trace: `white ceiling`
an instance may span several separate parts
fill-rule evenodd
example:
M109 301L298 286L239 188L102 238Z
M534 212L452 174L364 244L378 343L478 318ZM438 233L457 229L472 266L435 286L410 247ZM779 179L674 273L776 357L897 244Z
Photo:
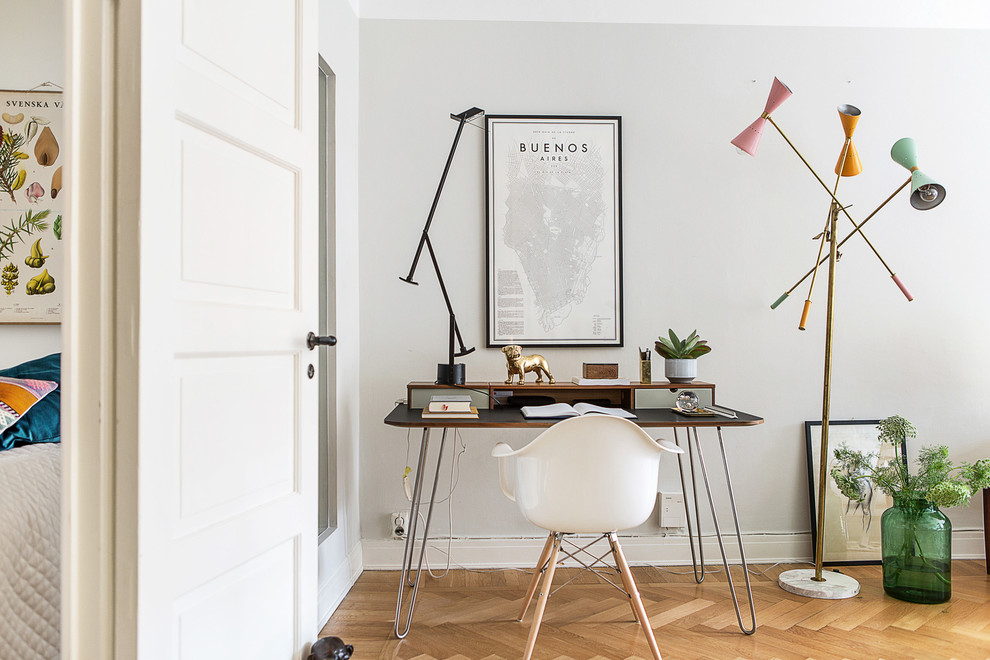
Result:
M838 27L939 28L990 29L990 3L983 0L873 0L834 0L828 3L787 0L613 0L350 0L360 19L448 20L686 24Z

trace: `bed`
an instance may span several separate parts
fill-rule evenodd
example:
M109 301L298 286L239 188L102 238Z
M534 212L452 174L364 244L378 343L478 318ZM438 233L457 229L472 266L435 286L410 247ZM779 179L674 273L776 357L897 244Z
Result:
M10 412L9 399L0 396L0 418L12 415L18 419L0 432L0 660L57 659L60 653L60 541L61 451L59 423L59 389L47 391L22 414ZM59 382L59 355L55 354L0 371L0 383L8 378Z
M0 452L0 541L0 660L21 660L31 658L59 658L60 554L60 480L61 446L58 442L23 446Z

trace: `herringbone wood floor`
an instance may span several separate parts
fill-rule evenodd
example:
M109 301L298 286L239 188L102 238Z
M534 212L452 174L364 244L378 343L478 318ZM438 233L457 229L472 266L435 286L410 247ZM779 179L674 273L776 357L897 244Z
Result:
M990 660L990 580L983 561L954 561L952 598L947 604L919 605L896 600L883 593L879 566L843 567L839 570L860 580L862 593L856 598L836 601L810 599L789 594L778 587L775 580L781 571L806 565L750 566L766 574L752 579L759 628L752 637L740 633L723 573L709 574L700 586L691 575L678 575L691 568L632 568L664 660L756 658L807 659L857 658L894 660L900 658ZM336 635L355 647L353 659L398 658L409 660L521 658L534 606L522 624L515 620L531 574L513 570L479 571L453 570L442 580L423 578L411 633L401 642L392 633L398 572L364 572L320 635ZM533 659L604 659L651 658L645 638L624 595L587 573L550 597ZM574 576L578 569L558 569L555 586ZM737 590L742 580L741 568L732 568Z

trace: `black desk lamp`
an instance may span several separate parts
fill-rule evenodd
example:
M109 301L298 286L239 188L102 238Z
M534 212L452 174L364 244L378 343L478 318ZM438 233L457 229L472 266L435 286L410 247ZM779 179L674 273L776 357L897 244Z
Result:
M459 114L450 114L451 118L458 121L458 126L442 176L408 275L399 279L414 285L419 285L413 278L424 246L428 249L445 303L449 314L449 341L448 362L438 364L436 383L460 385L465 383L465 364L454 364L455 358L464 356L474 351L474 347L466 348L461 337L454 313L428 233L454 156L455 151L465 123L484 112L481 108L473 107ZM459 349L455 353L455 336Z

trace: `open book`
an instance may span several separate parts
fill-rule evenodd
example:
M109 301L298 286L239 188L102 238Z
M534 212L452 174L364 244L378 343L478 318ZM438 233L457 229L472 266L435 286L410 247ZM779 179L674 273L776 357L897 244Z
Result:
M626 418L636 418L636 415L620 408L614 408L604 407L582 402L572 405L565 403L558 403L540 406L525 406L520 409L525 418L561 418L572 417L590 414L598 414L616 416Z

